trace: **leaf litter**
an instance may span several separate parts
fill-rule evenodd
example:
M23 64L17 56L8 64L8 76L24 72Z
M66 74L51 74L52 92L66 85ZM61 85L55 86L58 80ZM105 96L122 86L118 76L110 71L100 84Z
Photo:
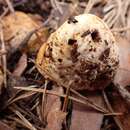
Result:
M0 1L0 21L1 21L0 38L1 47L0 54L1 59L0 64L0 113L0 129L5 130L43 130L59 130L63 129L78 130L80 129L85 130L110 130L114 129L116 130L130 130L129 116L130 118L129 105L129 87L130 83L129 72L129 60L130 46L129 42L130 40L129 36L130 32L130 21L129 17L130 13L130 0L108 0L110 1L102 0L90 0L87 2L83 0L72 0L68 1L48 0L43 1L41 0L36 1L32 0L7 0L4 2ZM50 34L55 30L66 20L71 16L77 15L83 13L92 13L97 15L105 21L111 29L116 38L120 54L120 67L116 75L114 83L116 85L111 85L106 88L102 95L100 92L96 92L89 94L91 92L85 92L85 94L70 89L70 93L63 91L61 87L57 88L55 84L51 81L46 81L44 77L40 75L35 66L35 59L41 44L45 42ZM8 41L5 37L11 34L7 32L4 34L3 24L5 24L3 19L8 16L16 17L17 11L24 13L36 24L36 28L30 29L32 30L26 29L29 33L28 35L24 33L21 38L17 36L25 26L23 19L19 22L21 30L14 35ZM8 42L14 38L13 37L17 38L12 42ZM11 27L16 28L15 24ZM68 104L72 101L71 105ZM71 109L71 112L67 111ZM9 29L7 25L5 26Z

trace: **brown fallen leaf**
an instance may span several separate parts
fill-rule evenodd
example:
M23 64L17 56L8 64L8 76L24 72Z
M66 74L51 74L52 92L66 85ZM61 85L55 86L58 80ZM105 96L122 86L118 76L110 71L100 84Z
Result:
M12 74L14 75L12 76L21 76L21 75L26 68L27 66L27 56L24 52L23 54L20 58L17 64L15 69Z
M62 124L65 119L66 119L66 115L67 115L66 113L61 111L61 104L60 97L59 97L52 95L48 95L46 99L46 102L44 110L46 119L47 121L47 125L46 130L61 130L62 128ZM52 90L57 91L55 92L59 93L63 94L63 88L59 87L57 87Z
M104 117L102 113L99 113L95 111L91 108L89 107L87 108L80 104L73 102L73 109L72 113L71 122L70 130L100 130L100 128L102 123L103 117ZM101 106L104 106L104 103L102 98L100 94L94 93L90 92L92 93L87 94L89 93L86 94L89 99L95 102Z
M119 48L119 55L120 61L119 65L120 65L116 75L115 77L115 81L113 82L120 84L120 85L126 87L124 86L130 85L130 75L129 77L130 73L130 44L127 40L127 39L118 35L116 35L116 38L115 36L117 43L117 44Z
M8 14L7 16L3 17L2 21L3 29L4 38L6 46L6 48L8 51L9 53L10 49L17 49L24 40L28 34L37 29L41 27L41 23L38 18L33 18L32 19L33 15L31 16L23 12L17 11L15 11L15 18L13 14ZM45 28L44 27L34 33L31 37L27 42L28 43L27 45L29 49L30 50L36 51L40 48L41 44L41 39L42 39L44 43L44 41L47 36L46 37L46 32L47 32ZM29 48L33 47L33 49L31 49Z
M14 130L6 124L4 122L0 121L0 130Z
M47 95L45 107L44 110L45 108L45 117L46 119L50 111L55 110L53 109L60 110L61 106L61 102L59 97L52 95ZM53 87L53 91L58 93L63 94L63 88L59 87L55 87L54 89Z
M67 113L61 111L55 110L54 110L50 112L47 119L48 123L46 130L61 130L62 128L62 124L63 122L66 118Z
M13 14L10 14L6 16L2 19L3 25L4 37L6 44L10 46L11 47L15 48L18 47L21 42L25 37L28 33L29 32L33 30L39 26L32 20L31 19L30 17L22 12L15 12L15 18Z

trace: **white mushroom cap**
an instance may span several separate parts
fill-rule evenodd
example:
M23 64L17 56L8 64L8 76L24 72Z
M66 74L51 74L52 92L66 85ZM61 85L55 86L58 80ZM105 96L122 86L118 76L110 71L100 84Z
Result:
M102 89L110 83L113 79L119 64L118 49L115 43L115 40L111 32L105 23L99 18L98 17L91 14L84 14L70 18L56 31L50 36L47 42L43 44L43 45L39 51L37 59L37 63L39 71L46 77L49 78L62 85L66 85L67 86L70 80L73 80L73 83L71 87L78 90L87 89L89 90Z

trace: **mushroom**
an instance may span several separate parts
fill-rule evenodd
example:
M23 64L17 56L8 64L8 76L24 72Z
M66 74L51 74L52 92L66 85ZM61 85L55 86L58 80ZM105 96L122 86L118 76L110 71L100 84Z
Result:
M62 26L53 33L50 36L46 43L43 44L38 53L36 61L37 67L41 74L50 79L54 81L58 84L65 86L69 86L69 81L74 81L71 85L72 88L78 90L85 90L83 89L92 90L103 89L109 84L113 81L116 72L119 65L118 47L117 46L114 38L110 30L106 24L102 20L96 16L91 14L81 14L81 15L69 18Z

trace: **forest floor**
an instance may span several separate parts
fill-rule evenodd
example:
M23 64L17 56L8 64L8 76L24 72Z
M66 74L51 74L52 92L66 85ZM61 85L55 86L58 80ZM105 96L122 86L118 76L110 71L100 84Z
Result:
M129 97L130 73L130 0L0 0L0 73L0 130L73 130L130 130L130 95ZM69 18L84 13L89 13L94 14L104 20L111 30L116 40L120 55L120 66L115 79L118 84L117 86L112 83L102 91L88 92L90 91L72 91L66 97L66 90L61 87L57 87L54 82L44 78L44 76L39 73L35 64L38 51L41 45L45 43L49 36L53 32ZM68 97L68 102L66 106L63 104Z

